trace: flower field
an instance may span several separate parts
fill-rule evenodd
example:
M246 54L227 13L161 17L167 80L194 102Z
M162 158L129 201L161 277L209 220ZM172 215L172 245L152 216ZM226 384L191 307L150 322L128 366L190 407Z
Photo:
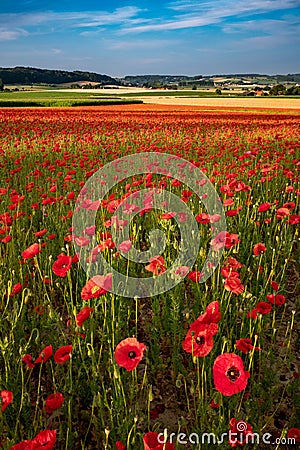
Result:
M0 449L140 450L234 448L296 448L300 440L299 287L300 159L300 115L297 111L249 112L209 111L193 108L126 105L73 110L66 108L20 109L7 108L0 110ZM218 193L226 220L226 231L216 232L220 216L206 211L200 198L183 182L173 176L152 171L123 178L100 202L83 201L87 181L100 169L119 158L147 152L155 154L160 162L163 153L185 159L204 174ZM170 191L195 218L201 245L194 265L180 265L175 272L176 285L156 295L121 295L113 290L114 271L146 282L150 279L159 284L180 252L180 223L187 220L185 214L155 207L155 196ZM165 235L165 247L141 263L127 258L133 248L145 253L151 246L151 232L159 228ZM74 216L80 208L96 215L96 227L86 226L79 236L74 227ZM111 268L111 273L91 275L81 265L82 254L89 263L103 256ZM205 282L203 267L209 251L222 255ZM122 231L125 222L129 224L129 238L116 242L115 234ZM123 202L127 220L122 222L116 216L116 211ZM134 201L140 194L144 208L138 209ZM87 257L86 248L93 240L97 243Z

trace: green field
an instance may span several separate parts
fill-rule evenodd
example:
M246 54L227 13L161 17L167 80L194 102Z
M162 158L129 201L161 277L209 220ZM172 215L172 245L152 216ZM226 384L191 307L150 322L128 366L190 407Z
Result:
M114 95L101 94L93 95L88 92L70 92L48 91L10 91L0 93L0 107L21 107L30 106L59 107L86 106L116 104L122 104L143 103L139 100L121 98L120 96Z
M109 93L96 90L92 94L90 90L75 91L71 90L69 92L58 90L34 90L4 91L0 93L0 107L60 107L110 105L115 104L132 104L143 103L143 97L162 97L185 98L240 98L241 96L237 92L231 91L222 91L221 95L212 90L165 90L156 90L141 92L134 92L126 93L116 89ZM277 99L284 98L299 98L299 96L290 97L286 96L277 97Z

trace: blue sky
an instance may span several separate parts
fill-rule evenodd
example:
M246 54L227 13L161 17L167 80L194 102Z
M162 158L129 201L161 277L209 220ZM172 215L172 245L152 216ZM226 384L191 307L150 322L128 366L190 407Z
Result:
M189 0L161 1L155 0L95 1L61 0L57 2L51 1L23 0L9 1L5 0L1 2L0 27L0 63L2 67L26 66L72 70L86 70L116 76L139 74L168 74L205 75L235 73L300 73L300 0L207 0L203 1Z

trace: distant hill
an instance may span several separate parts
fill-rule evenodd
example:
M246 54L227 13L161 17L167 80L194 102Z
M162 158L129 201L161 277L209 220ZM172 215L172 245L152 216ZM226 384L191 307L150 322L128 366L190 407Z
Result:
M73 83L81 81L92 82L96 82L102 85L108 85L110 84L119 85L120 82L109 76L91 72L77 71L72 72L60 70L43 69L28 67L21 67L7 68L0 68L0 77L4 84L36 84L41 83L50 84Z
M292 74L282 75L278 74L274 75L270 75L250 73L251 74L234 74L204 75L206 76L198 75L194 76L176 75L134 75L126 76L122 79L123 84L135 86L154 87L170 86L171 87L177 84L179 87L206 86L213 86L217 83L238 84L244 84L273 85L281 83L300 83L300 74Z
M84 71L70 71L51 69L44 69L18 66L13 68L0 68L0 78L5 86L13 84L26 85L49 84L47 85L68 84L69 86L78 84L78 87L85 83L98 84L102 86L107 85L116 85L158 88L162 87L171 89L184 88L195 89L205 87L242 85L246 86L251 84L263 86L274 86L278 84L283 84L294 85L300 83L300 73L283 75L279 74L273 75L258 74L254 73L242 74L197 75L193 76L179 75L161 75L157 74L141 75L129 75L122 78L114 78L107 75Z

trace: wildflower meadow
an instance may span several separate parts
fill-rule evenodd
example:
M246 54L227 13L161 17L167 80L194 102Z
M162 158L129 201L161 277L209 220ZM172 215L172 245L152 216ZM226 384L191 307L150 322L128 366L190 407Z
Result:
M144 105L115 105L83 108L8 108L0 110L0 449L140 450L234 448L276 449L297 447L300 441L299 386L299 276L300 170L299 111L238 111ZM133 170L121 170L118 161L128 157L139 158ZM150 155L151 162L140 168L145 155Z

